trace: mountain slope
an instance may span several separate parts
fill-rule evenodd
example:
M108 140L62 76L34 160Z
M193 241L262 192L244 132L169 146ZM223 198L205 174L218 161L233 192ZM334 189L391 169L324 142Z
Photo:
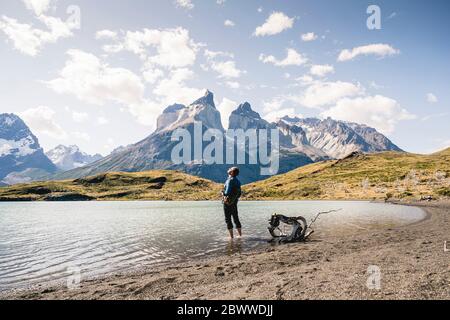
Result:
M0 188L0 201L38 201L42 200L51 201L107 200L210 200L219 199L221 185L208 180L192 176L176 171L155 171L132 173L107 173L81 179L61 181L37 182Z
M101 154L89 155L84 152L80 151L79 147L75 145L67 146L62 145L58 145L57 147L46 152L46 156L55 164L58 169L64 171L84 166L96 161L102 158Z
M208 129L214 129L222 133L224 132L219 111L215 107L213 94L207 90L205 95L188 106L178 105L169 106L158 119L158 126L155 132L143 140L111 154L102 159L84 167L56 174L53 179L73 179L98 174L104 172L116 171L135 172L149 170L178 170L218 182L223 182L226 178L226 172L229 167L238 163L224 164L208 164L196 162L193 154L190 162L175 164L172 160L172 150L180 142L171 140L174 130L181 128L187 130L191 137L195 137L195 123L202 122L202 135ZM280 168L286 172L299 166L313 162L310 158L303 154L287 152L281 155ZM247 183L265 178L260 173L260 166L255 164L240 165L242 182ZM202 153L205 149L208 143L203 143Z
M238 165L241 170L241 179L243 184L268 178L262 173L260 164L249 164L250 155L258 155L261 162L259 151L265 151L258 145L252 145L252 149L246 148L251 143L240 143L237 138L232 142L235 151L241 151L247 161L240 161L234 156L234 161L207 163L194 151L199 141L189 143L192 152L180 164L172 160L172 150L181 142L172 140L172 135L179 129L185 129L184 133L188 132L191 138L201 138L208 129L213 129L217 133L224 134L220 113L215 106L213 93L207 90L204 96L198 99L188 106L177 104L167 107L157 119L157 128L151 135L139 142L117 150L106 157L83 167L56 174L53 179L73 179L113 171L135 172L149 170L178 170L218 182L226 180L226 171L231 166ZM401 150L373 128L334 120L304 119L284 117L276 123L270 123L264 119L246 102L237 107L230 116L228 129L242 129L241 133L254 128L259 136L263 129L268 129L267 133L271 134L270 129L279 129L280 135L279 165L273 173L280 174L311 163L332 158L340 158L354 151L371 152L391 150L399 151ZM228 158L226 147L232 138L221 136L224 160ZM202 155L208 149L209 142L203 142L199 150ZM196 124L201 122L202 127L196 130Z
M399 152L387 152L372 154L355 153L343 159L327 161L313 164L302 167L282 175L275 176L263 181L256 182L245 186L244 197L248 199L354 199L418 198L432 195L435 198L450 197L450 148L439 153L428 155L421 155Z
M373 128L364 125L335 120L328 118L323 120L314 118L307 118L303 119L297 118L283 117L279 123L279 127L283 126L292 131L301 131L301 136L297 144L300 147L305 146L326 154L329 158L338 159L344 157L352 152L371 152L394 151L402 151L386 137L378 132Z
M396 152L386 152L375 154L367 154L355 153L344 159L327 161L311 164L265 180L243 186L243 200L292 200L321 199L369 200L376 199L383 200L391 198L396 199L417 199L428 196L435 198L450 198L450 149L430 155L420 155ZM214 182L175 171L156 170L147 172L131 173L108 173L81 179L61 181L37 182L0 188L0 201L39 200L218 200L222 185Z
M19 180L26 181L29 176L22 174L26 169L30 174L38 172L46 174L55 172L56 168L44 153L39 144L38 140L27 126L17 115L11 114L0 114L0 181L7 184L15 183Z

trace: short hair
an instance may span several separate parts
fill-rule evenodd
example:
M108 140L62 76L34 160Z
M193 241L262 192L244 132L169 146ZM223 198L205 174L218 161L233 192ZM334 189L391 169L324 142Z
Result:
M238 174L239 176L240 171L238 167L233 167L229 169L228 172L228 173L235 172L237 177Z

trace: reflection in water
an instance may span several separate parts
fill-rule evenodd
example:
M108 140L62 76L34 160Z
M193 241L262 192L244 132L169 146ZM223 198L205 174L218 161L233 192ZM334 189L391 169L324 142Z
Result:
M37 203L0 203L0 290L48 281L66 281L67 269L80 268L83 278L113 272L126 271L150 266L174 263L191 259L218 255L242 253L257 247L268 246L267 242L270 238L267 229L269 216L274 212L293 216L304 215L309 222L316 212L342 208L339 213L322 216L315 225L316 232L312 239L326 238L330 234L342 234L364 230L398 226L419 220L424 216L422 210L415 208L363 202L299 201L269 202L240 202L240 215L244 234L243 238L229 241L224 223L221 202L109 202Z
M237 238L233 239L230 239L227 244L226 249L227 256L228 255L240 254L242 251L242 238Z

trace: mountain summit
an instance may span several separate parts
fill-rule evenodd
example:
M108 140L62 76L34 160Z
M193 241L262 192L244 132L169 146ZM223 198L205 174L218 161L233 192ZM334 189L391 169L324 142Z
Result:
M262 129L271 127L271 125L265 120L261 118L260 114L254 111L251 107L250 103L246 102L239 105L236 110L231 113L229 120L229 129L241 129L245 130L250 129Z
M0 180L7 184L28 181L28 178L23 179L22 175L25 170L28 170L27 176L32 173L41 175L55 172L56 168L52 162L47 158L39 144L38 140L33 134L26 124L16 114L0 114Z
M215 108L214 98L214 94L211 91L207 90L206 91L203 97L200 98L193 102L192 105L208 105L214 108Z
M198 99L188 106L187 107L181 104L175 104L166 108L157 120L157 128L156 132L171 131L181 127L186 127L195 122L201 121L206 128L224 130L221 121L220 113L215 106L213 93L206 89L204 96Z
M101 154L89 155L84 152L80 151L79 147L75 145L67 146L59 145L53 149L45 153L51 161L57 166L57 168L64 171L84 166L98 160L102 158Z

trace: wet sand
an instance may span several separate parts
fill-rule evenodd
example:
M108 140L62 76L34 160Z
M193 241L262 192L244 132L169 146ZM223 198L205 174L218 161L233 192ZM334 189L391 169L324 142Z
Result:
M82 280L79 288L70 290L66 286L44 287L37 287L6 292L0 295L4 299L303 299L450 299L450 201L420 202L410 204L424 209L428 214L426 219L410 225L378 231L357 230L353 235L322 238L317 232L308 242L272 247L263 250L159 268L143 270L138 273L122 275L113 275L95 279ZM379 283L369 281L371 289L366 285L370 275L367 270L371 266L378 266L381 277ZM448 252L444 251L444 241L447 241Z

